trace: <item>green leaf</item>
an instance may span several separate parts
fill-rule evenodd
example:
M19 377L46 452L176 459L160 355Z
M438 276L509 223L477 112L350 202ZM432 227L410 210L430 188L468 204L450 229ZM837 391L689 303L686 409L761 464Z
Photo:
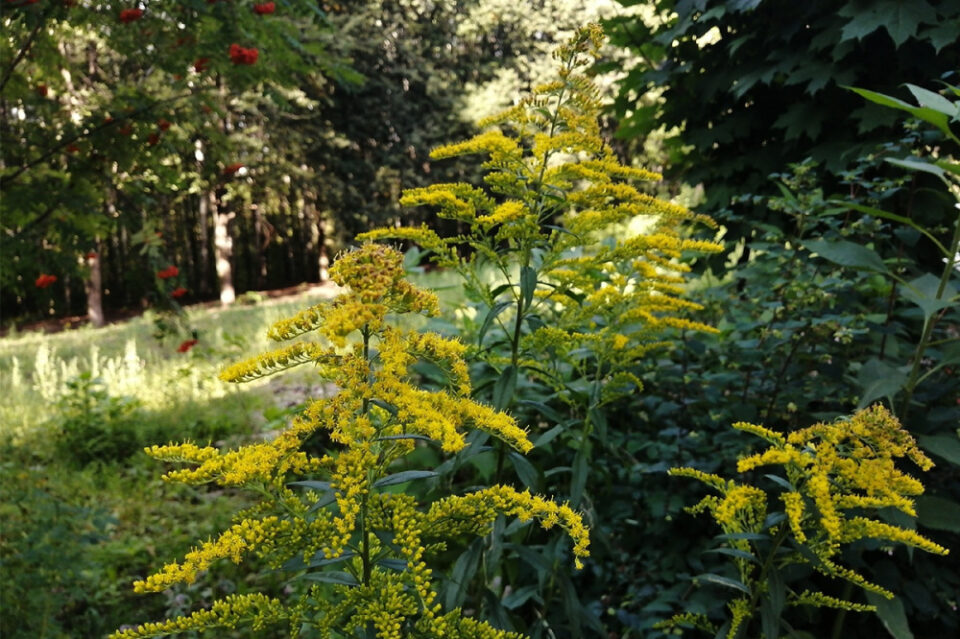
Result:
M456 561L453 569L448 587L445 594L445 602L446 608L451 610L462 605L469 585L479 566L484 544L484 539L476 539Z
M936 110L926 107L917 107L898 99L880 93L853 87L844 87L875 103L904 111L935 126L955 142L960 143L959 139L953 134L948 125L949 117Z
M520 282L521 294L524 308L528 308L531 306L534 294L537 284L537 270L529 266L525 266L521 268Z
M408 470L399 472L380 479L374 483L374 487L376 488L404 483L420 479L434 477L438 475L436 471L416 470Z
M830 200L829 203L834 204L858 211L866 214L901 223L906 225L918 231L923 234L934 243L945 257L949 256L949 253L942 243L926 229L918 224L912 219L872 207L838 200Z
M924 0L911 0L907 3L900 0L879 0L865 7L852 3L846 6L838 13L843 16L852 18L841 30L841 41L857 38L859 40L881 27L885 28L898 48L907 40L916 35L921 23L937 24L936 11Z
M329 482L323 481L306 480L302 481L291 482L286 485L291 486L299 486L311 489L320 492L331 491L331 486Z
M767 578L768 591L761 603L760 611L761 615L761 623L764 639L780 639L780 621L786 598L786 587L782 576L777 568L773 567L768 571Z
M385 558L377 561L376 564L382 566L391 570L400 571L404 571L407 567L407 562L399 559L395 559Z
M299 577L306 580L311 581L347 585L358 585L357 579L347 572L335 571L329 571L327 572L321 572L307 573Z
M478 345L482 345L485 335L496 318L503 310L512 305L512 301L501 301L496 304L489 310L484 319L479 330L477 340Z
M763 475L789 492L794 492L796 489L792 486L790 482L784 478L777 475L769 474Z
M522 605L532 597L537 594L537 586L533 585L528 585L512 591L503 598L501 602L504 608L512 610Z
M866 596L869 603L877 608L876 613L889 633L895 639L914 639L914 635L910 630L902 601L897 598L891 600L874 592L867 591Z
M499 410L505 410L509 405L514 396L517 379L517 368L512 365L508 365L501 374L494 387L493 396L493 405Z
M579 505L584 493L589 466L588 459L588 455L582 447L576 453L572 467L570 498L571 505L575 507Z
M398 413L397 407L383 400L374 398L370 400L370 403L374 405L387 411L392 416L396 417Z
M912 84L907 83L907 87L913 95L919 105L923 107L927 107L940 112L952 118L960 117L960 104L956 104L937 93Z
M868 270L884 273L889 272L882 260L873 250L856 243L845 241L808 240L803 245L810 251L818 254L826 260L843 266Z
M528 400L520 400L517 405L530 407L535 409L544 417L556 424L558 424L564 421L564 417L554 409L543 402Z
M718 540L737 540L760 541L766 541L771 539L768 534L743 532L741 533L729 533L717 535L714 538Z
M540 447L544 446L561 434L562 434L565 429L564 425L558 424L543 433L533 441L534 447Z
M424 441L431 443L437 443L437 441L424 435L412 434L403 434L399 435L394 435L384 436L376 438L376 441L412 440Z
M862 390L858 404L858 408L863 408L879 398L893 398L906 384L908 376L906 372L876 358L872 358L862 365L856 380Z
M909 282L906 286L899 289L900 295L918 306L922 309L926 320L928 320L937 312L952 305L950 301L956 294L955 289L949 284L945 287L942 297L938 300L937 293L940 283L939 279L931 273L927 273Z
M940 497L923 495L916 498L917 516L918 521L923 527L939 530L960 533L960 504L954 501Z
M759 564L759 560L751 553L734 548L722 547L706 550L701 554L721 554L738 558L753 562Z
M955 21L945 20L940 24L926 29L918 34L918 39L927 40L934 48L937 53L945 47L956 43L957 39L957 27Z
M917 438L920 445L925 451L942 458L960 467L960 439L955 435L922 435Z
M935 164L906 158L905 159L887 158L886 161L891 164L910 170L925 172L932 174L944 180L945 171L940 167Z
M704 581L740 591L748 595L752 595L748 587L738 580L725 577L712 573L703 573L695 577L693 581Z
M528 460L516 451L510 451L509 456L513 464L518 476L525 486L535 491L539 485L537 469Z

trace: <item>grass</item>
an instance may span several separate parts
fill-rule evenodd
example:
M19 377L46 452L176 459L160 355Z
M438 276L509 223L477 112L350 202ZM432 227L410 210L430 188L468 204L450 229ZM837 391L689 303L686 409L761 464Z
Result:
M177 346L190 335L183 332L157 341L151 314L99 329L84 327L55 334L23 333L0 338L0 386L8 391L0 410L0 608L0 636L7 638L100 637L124 625L174 616L227 593L263 588L263 584L248 584L223 565L194 585L157 595L134 595L130 583L182 556L199 540L210 538L229 526L230 516L247 505L245 495L199 487L167 485L158 478L163 469L141 450L147 445L186 440L232 448L241 441L281 427L295 406L325 390L307 365L283 375L240 386L224 384L217 379L218 368L276 346L265 337L270 324L319 301L319 297L303 295L246 306L188 309L188 325L198 332L199 343L187 353L177 353ZM446 309L460 308L463 293L455 273L431 272L412 277L420 286L436 289Z
M199 540L213 537L228 526L232 514L248 505L244 494L167 484L158 479L163 468L141 451L145 445L185 440L227 446L280 427L291 406L320 391L307 366L281 378L240 386L223 384L215 377L220 367L271 347L265 335L268 325L318 300L302 297L250 306L189 310L189 324L198 331L200 343L188 353L176 352L184 333L158 342L150 315L100 329L85 328L54 334L26 333L0 339L0 386L9 391L0 408L0 552L0 636L7 638L102 637L123 625L169 617L225 594L250 588L225 565L190 587L151 596L135 595L130 584L182 556Z

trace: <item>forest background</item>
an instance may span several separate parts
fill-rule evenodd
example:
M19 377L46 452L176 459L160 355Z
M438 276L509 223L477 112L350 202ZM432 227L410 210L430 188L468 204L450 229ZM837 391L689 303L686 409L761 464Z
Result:
M224 593L257 587L228 569L203 583L150 600L130 593L129 582L222 528L243 497L161 486L141 447L184 439L234 444L275 431L319 385L306 375L241 393L221 388L214 375L226 361L259 349L264 327L299 304L256 293L324 281L332 258L370 228L435 225L431 211L399 206L401 190L447 181L479 183L480 167L466 159L431 161L430 149L474 134L477 120L506 106L548 76L552 50L580 25L601 19L611 40L594 71L609 109L600 123L620 160L667 174L651 193L714 216L726 251L694 259L690 295L706 307L695 319L719 328L717 335L677 330L672 348L633 363L644 389L604 408L605 433L586 478L586 509L595 531L595 559L580 576L505 592L485 584L470 560L452 565L471 584L447 595L508 627L529 631L541 610L555 611L555 636L663 636L653 625L682 609L711 610L722 596L690 587L692 576L712 569L711 532L683 512L701 492L665 474L674 465L727 471L749 444L728 425L748 419L783 432L844 415L880 400L893 408L939 466L925 475L917 522L936 541L955 550L960 530L960 388L956 278L938 247L955 247L956 199L936 171L885 162L910 157L949 163L956 155L957 95L935 93L960 83L960 8L947 0L856 0L800 3L771 0L622 2L276 2L3 2L0 72L0 323L0 382L11 398L2 409L3 636L101 636L121 626L198 607ZM957 631L957 562L872 542L852 550L847 561L900 596L874 613L810 614L796 625L814 636L949 636ZM408 265L460 315L457 331L480 333L451 274L423 268L413 250ZM520 384L514 408L551 418L566 405ZM563 463L542 457L515 468L523 484L543 489ZM849 86L897 97L899 109L864 99ZM42 326L90 326L53 335L23 329ZM122 325L99 327L130 314L143 316ZM440 220L439 232L456 233L456 224Z

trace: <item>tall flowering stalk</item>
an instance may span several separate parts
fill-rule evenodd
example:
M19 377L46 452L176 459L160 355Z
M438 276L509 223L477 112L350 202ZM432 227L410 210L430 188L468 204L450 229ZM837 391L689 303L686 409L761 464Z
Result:
M436 475L435 471L409 468L404 458L418 446L435 445L448 454L465 449L467 432L480 429L521 454L533 448L526 434L509 415L469 399L471 387L461 343L432 334L407 331L388 324L388 313L436 314L436 296L412 286L403 277L402 256L391 248L369 244L343 256L331 270L331 277L347 291L331 304L311 307L272 326L269 336L284 341L315 330L324 341L301 341L224 369L222 380L245 383L304 363L315 363L321 376L341 389L334 398L313 401L273 441L250 444L228 452L187 443L150 448L147 453L160 460L188 464L163 476L170 481L250 489L262 497L257 505L240 514L230 529L133 586L137 592L158 592L180 583L190 584L222 558L240 563L250 556L261 557L271 568L297 567L288 602L262 594L230 596L190 615L115 633L113 639L162 636L192 630L287 624L291 637L462 637L491 639L521 636L462 615L459 610L444 611L439 603L429 559L463 537L484 535L499 515L539 521L545 530L559 525L571 537L576 565L588 554L589 538L580 516L568 506L506 486L497 486L422 503L399 488ZM415 386L410 366L425 359L446 372L448 386L430 392ZM310 453L324 436L337 448L323 454Z
M499 408L515 407L518 376L537 379L576 415L579 428L571 428L569 446L579 451L569 491L574 504L580 501L591 456L592 434L606 429L600 407L641 387L640 380L629 372L635 363L653 349L668 345L662 334L669 327L705 331L714 329L683 316L701 306L682 297L683 274L690 268L680 260L687 253L720 252L721 244L683 237L684 226L692 222L715 226L711 219L646 193L643 185L662 179L658 173L622 164L600 135L599 117L603 106L586 70L598 56L604 37L599 25L587 25L556 51L557 79L536 88L514 106L479 123L483 131L470 140L437 148L430 154L435 161L465 155L484 155L485 186L449 182L403 192L402 205L434 207L438 217L458 222L463 233L445 238L426 226L377 229L359 236L365 239L399 239L413 241L431 253L433 262L460 272L467 293L479 306L475 352L492 366L501 381L493 386L492 402ZM631 236L624 231L628 223L639 216L647 221L645 232Z
M866 539L903 544L943 556L948 550L915 531L870 518L868 512L890 507L914 518L916 514L913 498L925 490L920 481L896 468L897 459L906 458L925 471L934 465L917 446L913 438L883 406L877 404L846 419L816 425L784 435L757 425L741 422L733 427L763 439L769 445L766 450L740 459L736 468L742 473L779 466L780 475L766 474L779 489L775 500L769 500L771 491L690 468L673 468L670 474L698 479L718 494L707 496L689 510L693 514L708 512L721 528L726 546L717 550L731 557L736 577L709 574L699 575L700 582L717 584L739 593L728 601L728 619L719 627L703 614L679 614L661 626L692 626L726 639L750 637L781 638L783 611L791 606L815 606L851 611L872 611L876 607L805 589L798 592L785 580L791 566L805 565L826 576L840 579L877 596L892 599L893 593L836 561L844 546ZM759 628L749 629L757 620Z

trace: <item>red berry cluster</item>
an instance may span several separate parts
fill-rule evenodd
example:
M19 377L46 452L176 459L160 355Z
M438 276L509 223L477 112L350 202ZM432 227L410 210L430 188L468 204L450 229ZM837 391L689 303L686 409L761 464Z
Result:
M245 48L235 43L230 45L229 52L229 56L232 62L237 65L252 65L256 63L258 56L258 50L255 48Z
M45 274L41 274L35 281L35 286L38 288L46 288L56 282L58 278L54 275Z
M198 339L190 339L192 340L187 340L181 343L176 352L182 353L186 353L198 343Z
M157 277L161 279L167 279L175 277L179 274L179 270L176 266L172 265L164 269L157 272Z
M120 21L125 24L129 24L142 18L144 11L140 9L125 9L120 12L119 17Z

